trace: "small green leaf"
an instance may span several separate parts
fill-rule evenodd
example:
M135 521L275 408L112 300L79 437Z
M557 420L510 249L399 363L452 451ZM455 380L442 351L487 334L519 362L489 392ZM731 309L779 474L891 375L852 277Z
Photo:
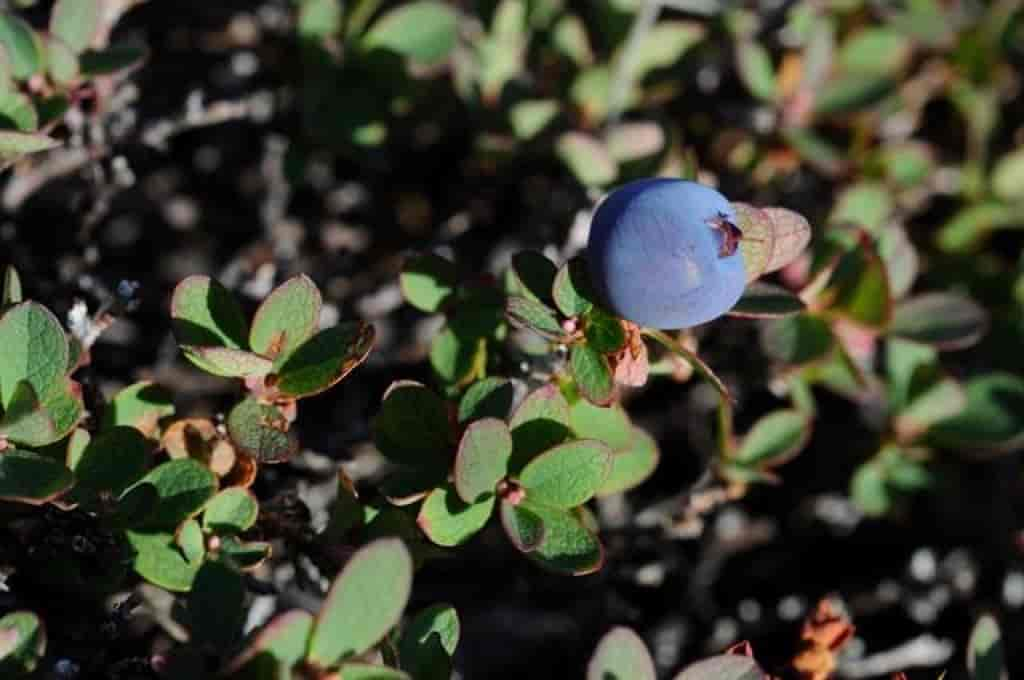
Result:
M830 325L817 315L801 314L770 322L763 327L762 346L766 354L777 361L790 366L798 366L822 359L827 356L835 344Z
M7 266L4 270L2 282L0 285L0 313L7 307L18 304L23 301L23 292L21 279L16 269L12 266Z
M435 64L446 59L456 45L458 16L453 8L437 0L417 0L391 10L372 25L361 41L365 50L382 49L394 52L421 64Z
M188 618L192 643L218 651L230 647L240 636L245 617L245 603L246 589L240 573L223 562L215 560L206 560L198 571L187 599Z
M254 317L249 336L249 345L253 351L272 360L278 369L298 347L312 337L318 327L322 302L320 291L307 275L300 275L287 280L271 292L259 307Z
M851 185L841 192L828 220L829 224L850 225L863 228L874 234L878 234L889 219L894 206L891 191L881 182L865 181Z
M301 0L297 21L297 28L299 35L306 39L320 40L340 34L344 21L343 6L333 0Z
M441 310L454 292L458 283L458 271L455 265L449 260L433 253L427 253L410 258L405 262L399 281L404 299L415 308L428 313L434 313Z
M904 301L897 305L889 329L890 334L934 346L941 350L963 349L976 343L988 329L988 315L982 307L968 298L954 293L930 292Z
M964 389L958 382L950 378L941 378L922 390L900 411L893 424L894 429L904 441L913 439L926 431L934 424L956 416L963 410L967 403L967 399Z
M1017 376L1006 373L994 373L971 379L966 386L967 405L965 409L954 417L941 421L930 428L929 433L937 444L944 447L996 452L1014 449L1024 443L1024 380Z
M71 85L78 79L80 72L80 64L76 53L62 40L53 36L47 36L44 41L46 52L46 65L49 73L54 82L60 85Z
M607 477L611 467L611 450L600 441L583 439L568 442L552 448L534 459L524 468L519 476L519 481L525 489L532 504L542 504L565 509L574 508L584 503L593 496Z
M821 296L830 303L830 310L858 324L871 328L885 328L892 316L892 303L886 271L874 245L869 239L862 237L858 246L841 255L828 286Z
M294 398L306 397L321 393L339 382L364 361L372 348L375 336L374 326L361 321L343 323L321 331L296 349L281 367L277 388L283 395Z
M15 390L22 380L27 380L40 400L44 400L62 385L68 358L69 349L66 335L57 318L45 307L32 301L27 301L9 308L0 318L0 405L8 409Z
M782 287L761 282L755 282L747 287L740 299L728 313L732 316L751 318L777 318L797 314L806 310L806 306L800 298Z
M604 496L624 492L637 486L651 476L656 468L659 460L659 451L656 440L639 428L633 428L633 436L629 447L613 451L611 469L607 477L598 490L596 496Z
M185 519L196 514L217 491L217 479L213 472L201 464L191 459L176 459L164 463L151 470L138 484L152 484L159 494L159 503L149 517L147 523L147 527L171 529L178 526Z
M218 535L231 534L239 534L249 529L256 521L259 511L259 506L255 496L247 489L239 487L231 487L218 492L206 505L203 515L203 528Z
M175 536L168 531L148 532L129 530L124 534L134 552L133 567L138 574L155 585L173 592L187 592L191 587L200 563L188 563L175 541Z
M278 463L288 460L298 451L299 443L287 418L275 405L263 403L255 397L250 396L237 404L228 414L227 425L229 435L233 443L241 450L254 458L261 463Z
M417 519L417 523L428 538L437 545L448 547L454 547L466 542L486 525L491 515L495 501L493 494L484 497L479 501L469 504L462 500L451 483L445 483L431 491L422 504Z
M80 64L82 75L88 78L111 75L127 70L140 64L147 58L147 51L143 47L131 45L114 45L100 50L87 50L80 55Z
M10 63L12 75L19 80L25 80L42 70L43 57L38 38L28 23L10 12L4 11L0 13L0 44L5 50Z
M821 117L827 116L847 114L865 109L877 104L892 93L898 81L889 75L846 74L836 77L826 82L816 93L814 112Z
M632 76L635 82L642 81L652 70L670 67L677 63L688 51L702 40L707 32L707 28L699 22L664 19L660 19L649 32L636 51L632 68Z
M508 538L517 549L525 553L535 550L544 539L545 529L542 519L535 513L523 504L515 504L502 500L499 504L499 512L502 525Z
M347 562L330 589L319 614L309 643L308 660L323 667L328 667L347 657L361 654L378 642L399 620L410 595L413 573L412 556L400 539L379 539L363 547Z
M1007 203L1024 200L1024 154L1024 149L1017 149L1000 157L993 168L991 176L992 191L996 197Z
M612 372L607 358L588 344L580 343L572 346L570 353L570 370L574 380L581 394L587 399L595 404L602 405L608 404L614 399L615 387Z
M609 354L617 352L624 347L627 339L622 323L618 318L597 307L593 307L586 315L584 334L588 344L595 350L603 354Z
M485 418L471 423L466 429L459 444L454 467L454 483L460 497L467 503L474 503L491 498L494 494L497 483L508 473L509 459L512 453L513 441L508 428L505 423L494 418Z
M292 668L305 658L309 640L314 626L314 619L309 613L301 610L292 610L275 616L240 654L231 661L225 672L233 677L287 678ZM261 669L268 669L269 676L258 674ZM277 672L286 674L278 677Z
M619 403L606 407L597 406L584 399L578 399L571 406L569 412L569 423L572 431L577 437L593 439L603 442L615 451L631 446L633 438L633 428L628 415Z
M690 665L675 676L674 680L764 680L766 675L751 657L734 654L724 654L711 657Z
M899 300L909 293L919 273L920 257L905 228L898 224L890 224L881 234L879 238L879 254L883 261L889 278L891 294L894 300Z
M46 652L47 642L46 631L43 622L35 613L28 611L15 611L0 617L0 633L14 632L8 639L9 648L5 654L0 655L0 672L6 677L14 677L33 673Z
M44 446L58 439L53 419L40 402L31 384L23 380L17 384L9 404L0 421L0 438L4 438L13 443L33 447Z
M159 495L155 487L151 484L138 484L125 491L117 501L117 505L113 512L106 517L106 524L113 528L123 529L140 527L144 526L150 514L159 502Z
M604 549L597 537L570 511L534 504L524 501L523 506L541 520L544 530L542 539L535 549L526 553L531 559L543 567L556 572L574 575L583 575L595 572L601 568L604 560Z
M460 636L460 622L457 612L453 606L445 604L435 604L422 610L404 627L398 646L398 653L402 668L409 672L412 677L418 680L448 680L450 676L450 658L455 652Z
M510 107L508 112L509 122L516 137L521 140L529 140L535 137L545 129L558 115L560 111L559 101L552 99L521 100Z
M510 296L506 303L506 313L510 321L517 326L531 329L547 339L554 340L561 338L565 334L559 322L555 312L542 303L528 298L516 296Z
M175 410L172 395L169 390L150 381L141 381L124 388L114 395L104 410L101 430L119 426L127 426L134 427L147 437L155 438L158 432L160 420L174 414Z
M245 571L254 570L264 563L271 555L271 545L265 542L253 541L242 541L233 536L222 537L220 552L221 557L232 564L238 569Z
M390 667L364 663L345 663L339 668L341 676L345 680L413 680L413 677L406 673Z
M859 466L852 477L850 489L851 498L856 506L868 516L882 516L888 512L892 504L891 495L887 485L884 467L877 461L871 460Z
M61 463L35 453L9 448L0 453L0 499L36 505L42 505L58 497L71 487L73 480L72 472Z
M236 349L246 349L247 324L241 310L232 294L217 281L206 276L195 275L185 278L175 288L171 304L174 334L178 344L209 347L220 346Z
M759 419L743 439L739 446L734 458L735 462L748 467L774 467L791 459L805 446L810 436L811 420L801 411L788 409L775 411Z
M997 201L982 201L971 203L962 208L940 228L936 235L936 243L940 250L947 253L970 253L976 251L991 233L999 228L1011 226L1019 223L1019 214L1013 207Z
M90 46L100 26L104 9L103 0L58 0L53 7L50 18L50 32L61 40L76 53L81 52Z
M737 41L735 55L737 70L741 80L753 96L764 101L772 102L776 99L778 87L776 76L769 52L764 46L750 39Z
M1001 632L995 618L990 615L986 614L978 619L973 628L968 642L967 657L967 664L972 680L1004 680L1008 677L1004 659L1005 655Z
M90 440L73 467L76 480L74 497L82 501L92 499L105 492L117 497L144 476L149 459L150 444L136 428L119 426L103 430Z
M187 562L191 564L197 564L205 558L206 553L205 538L201 527L195 519L187 519L179 526L175 534L175 543L180 549ZM153 488L148 485L144 488Z
M468 388L460 400L458 420L460 424L467 424L473 421L488 417L501 419L505 419L508 415L516 392L511 382L503 378L489 377L475 383Z
M837 55L837 63L845 72L881 75L900 70L909 59L912 48L911 42L906 36L891 28L882 26L867 28L859 31L845 40Z
M540 453L567 440L572 434L569 428L569 406L557 385L552 382L538 388L526 396L515 410L509 422L513 444L513 455L508 470L515 475L531 460Z
M51 149L60 146L60 142L44 134L0 130L0 169L8 167L25 155Z
M619 626L612 629L602 637L588 664L587 671L587 680L656 680L657 676L653 660L643 640L631 629Z
M31 133L38 129L38 117L36 109L29 97L19 91L0 90L0 127L27 133Z
M448 469L452 459L452 451L454 446L447 407L444 401L430 390L419 384L411 382L398 382L389 387L380 410L372 422L375 444L382 454L394 462L421 467L434 467Z
M54 421L55 429L54 441L62 439L68 435L81 421L84 416L85 408L80 385L76 382L66 378L58 381L58 388L51 392L43 401L43 407Z
M561 134L556 142L555 149L559 158L569 169L580 183L586 186L605 186L614 181L618 174L618 168L605 144L597 138L583 132L569 131Z
M182 344L180 347L184 355L195 365L208 373L223 377L241 378L265 376L273 370L273 362L268 358L243 350L228 347L208 346L195 346Z

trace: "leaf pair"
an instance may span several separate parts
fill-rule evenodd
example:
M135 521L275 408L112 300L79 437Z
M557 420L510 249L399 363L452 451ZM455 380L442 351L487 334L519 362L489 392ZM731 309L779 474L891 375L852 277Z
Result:
M387 538L377 540L359 549L349 560L334 581L318 615L314 617L303 611L295 610L279 615L269 623L225 670L227 676L240 679L289 676L292 668L302 664L324 670L337 668L344 678L404 679L441 677L438 672L448 667L459 636L458 617L453 609L444 605L428 608L411 621L398 644L399 661L404 670L352 661L377 645L399 621L410 596L413 574L413 559L401 539Z

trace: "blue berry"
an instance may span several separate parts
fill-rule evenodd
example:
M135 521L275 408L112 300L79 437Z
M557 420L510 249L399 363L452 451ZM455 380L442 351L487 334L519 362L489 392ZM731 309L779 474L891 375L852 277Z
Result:
M587 256L591 278L608 309L620 317L641 325L661 329L687 328L713 320L731 310L747 285L742 253L737 246L739 231L735 226L735 215L728 200L712 188L691 181L657 178L633 181L617 189L598 207L591 225Z

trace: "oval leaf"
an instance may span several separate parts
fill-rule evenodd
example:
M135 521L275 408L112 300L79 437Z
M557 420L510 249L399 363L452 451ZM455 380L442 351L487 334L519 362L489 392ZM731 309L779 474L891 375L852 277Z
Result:
M284 282L268 295L255 314L249 336L249 345L253 351L272 360L275 366L280 367L296 348L313 336L318 327L322 303L320 291L307 275L299 275Z
M209 531L219 535L241 533L252 527L256 520L259 512L259 506L256 498L249 490L237 487L232 487L222 491L209 500L204 510L203 517L203 527Z
M460 442L455 460L454 481L459 496L467 503L475 503L493 496L498 482L508 473L509 459L512 453L512 439L508 428L504 422L493 418L486 418L471 423L466 429Z
M495 502L492 495L470 505L461 499L452 484L446 483L431 491L422 504L417 519L417 523L425 534L432 542L445 547L453 547L464 543L484 527L489 519Z
M241 378L265 376L273 370L273 362L268 358L243 350L226 347L181 345L181 349L185 356L195 365L208 373L223 377Z
M595 572L601 568L604 560L604 549L597 537L583 525L576 515L569 511L545 506L526 503L527 509L539 518L544 528L542 539L535 549L526 553L533 561L546 569L559 573L574 575L583 575Z
M767 676L751 657L732 654L710 657L689 666L676 676L674 680L766 680Z
M805 413L795 410L779 410L760 418L743 439L735 455L735 462L745 466L758 467L769 467L779 465L795 456L806 444L810 436L811 422Z
M372 348L375 336L374 326L363 322L348 322L321 331L296 349L280 368L280 376L276 386L280 393L288 397L297 398L312 396L328 389L340 381L364 361Z
M984 309L968 298L953 293L931 292L909 299L896 306L889 330L890 334L934 346L941 350L954 350L966 348L976 343L986 332L988 325L988 315Z
M434 64L447 58L455 46L457 34L457 16L454 9L446 4L432 0L418 0L393 9L378 20L363 37L362 44L365 49L386 49L423 64Z
M612 629L602 637L587 667L587 680L656 680L657 676L652 657L642 639L631 629L619 626Z
M525 505L502 501L500 505L500 517L503 528L510 541L519 550L525 553L533 551L540 545L544 538L545 530L542 519Z
M17 611L6 614L0 619L0 633L7 633L8 648L5 654L0 655L0 671L7 677L15 677L35 671L39 662L45 654L47 645L47 637L43 622L35 613L28 611Z
M276 406L263 403L254 397L248 397L233 408L227 418L228 433L235 446L261 463L279 463L287 460L298 451L298 441L287 418Z
M611 465L611 450L604 444L598 441L585 439L568 442L552 448L531 461L518 477L532 504L543 504L565 509L573 508L584 503L594 495L608 475Z
M439 312L453 293L458 282L458 272L456 266L449 260L433 253L428 253L410 258L405 262L399 280L404 299L415 308L428 313Z
M247 324L241 310L232 294L219 282L206 276L194 275L184 279L175 288L171 304L171 312L175 337L179 344L208 347L221 346L237 349L246 349Z
M305 658L308 642L314 626L314 619L309 613L301 610L291 610L273 618L252 641L246 649L229 664L225 672L231 676L249 677L248 672L267 665L290 668Z
M424 386L414 382L398 382L389 387L380 411L372 422L374 442L383 455L395 462L421 467L442 467L447 470L452 460L453 442L447 406L443 400Z
M58 497L70 488L73 482L72 472L63 463L31 452L9 448L0 453L0 499L37 505L43 504Z
M604 496L627 491L637 486L652 475L658 464L660 455L657 443L651 436L639 428L632 428L633 436L630 445L624 449L613 451L610 473L597 491L597 496Z
M797 314L805 310L806 306L798 296L779 286L759 282L755 282L747 287L740 299L728 314L732 316L751 318L777 318Z
M157 490L159 501L147 520L146 526L155 528L172 529L176 527L184 520L196 514L217 491L217 480L213 472L196 461L189 459L181 459L165 462L152 470L137 484L150 484Z
M599 405L607 405L614 399L615 387L612 371L607 357L586 343L579 343L572 346L570 353L570 360L569 367L574 380L580 392L587 400Z
M69 350L67 338L57 318L45 307L35 302L27 301L11 307L0 318L0 403L7 409L19 383L24 380L30 384L39 399L45 401L47 397L61 387L68 362Z
M50 18L50 32L64 42L73 52L78 53L89 47L99 28L104 8L103 0L58 0L53 7Z

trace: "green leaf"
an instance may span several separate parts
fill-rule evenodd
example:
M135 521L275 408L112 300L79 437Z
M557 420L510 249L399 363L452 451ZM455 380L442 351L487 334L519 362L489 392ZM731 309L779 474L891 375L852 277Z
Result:
M53 7L50 18L50 32L61 40L77 54L89 47L99 28L104 8L102 0L58 0Z
M52 80L59 85L71 85L78 79L80 72L80 65L77 55L65 42L53 36L47 36L44 40L46 55L46 66Z
M217 491L217 479L213 472L201 464L191 459L176 459L164 463L151 470L138 484L151 484L156 488L159 498L158 504L147 520L146 527L170 529L176 527L184 520L196 514Z
M103 430L91 439L72 468L76 478L74 497L82 501L91 500L104 492L118 498L130 486L144 476L150 456L150 444L138 430L124 425Z
M231 487L221 491L208 501L203 512L203 528L218 535L242 533L252 527L256 520L259 512L259 507L256 497L247 489L239 487Z
M1024 149L1017 149L1000 157L993 168L991 176L992 193L1001 200L1009 203L1024 200Z
M888 512L892 504L891 494L888 488L884 469L878 461L872 460L859 466L852 477L850 491L852 501L868 516L882 516Z
M1005 680L1008 676L1005 664L1002 636L997 621L989 613L980 617L973 627L968 643L967 656L967 664L972 680Z
M379 641L399 620L409 598L413 574L412 556L400 539L379 539L363 547L347 562L330 589L318 617L309 645L308 660L323 667L328 667L343 659L364 653Z
M0 671L6 678L33 673L46 653L47 641L46 631L43 622L35 613L28 611L15 611L0 617L0 634L5 633L9 648L5 654L0 655Z
M587 680L656 680L657 676L653 660L642 639L631 629L620 626L612 629L602 637L590 660L587 669Z
M838 175L845 169L847 162L845 154L827 139L804 127L787 127L781 131L781 135L789 146L805 161L810 165L827 176L833 177Z
M633 428L628 415L619 403L607 407L597 406L584 399L577 399L569 409L569 424L573 433L579 438L595 439L604 443L614 450L620 450L629 447L633 441Z
M900 411L893 424L894 428L903 441L913 439L928 430L934 424L956 416L963 410L967 402L966 394L961 384L950 378L940 378L919 393Z
M778 93L778 88L776 76L769 52L763 45L752 40L741 40L736 43L736 67L741 80L754 97L769 102L774 101Z
M37 112L31 100L25 95L17 91L0 90L0 127L13 130L30 133L38 129L38 117Z
M35 453L9 448L0 453L0 499L36 505L42 505L58 497L71 487L73 480L72 472L61 463Z
M117 505L112 513L106 517L106 524L113 528L121 529L142 527L153 510L159 502L159 495L155 487L151 484L138 484L125 491L117 501Z
M920 258L904 227L898 224L890 224L879 236L879 254L883 261L888 275L891 294L894 300L899 300L909 293L918 274Z
M894 206L891 191L881 182L863 181L847 187L840 194L828 220L829 224L850 225L863 228L874 234L878 234L889 219Z
M232 564L238 569L245 571L251 571L259 567L269 558L272 551L270 543L255 541L242 541L233 536L222 537L220 552L221 557Z
M0 311L7 307L17 304L23 301L23 292L21 279L16 269L12 266L7 266L4 270L2 282L0 285Z
M1024 380L1017 376L1006 373L993 373L972 379L966 384L967 406L962 412L931 427L929 433L937 444L944 447L996 452L1015 449L1024 443Z
M631 76L635 82L643 80L647 74L656 69L666 68L674 65L693 47L703 39L707 31L703 23L662 19L655 24L637 50L633 60Z
M283 283L268 295L255 314L249 336L249 345L253 351L272 360L275 367L279 368L297 348L313 336L318 327L322 303L320 291L307 275L299 275Z
M60 142L44 134L19 132L0 130L0 169L8 167L25 155L51 149L60 146Z
M29 24L10 12L4 11L0 13L0 44L5 50L10 63L12 75L19 80L25 80L42 70L43 58L39 40Z
M473 421L488 417L492 418L505 419L508 415L514 399L515 391L511 382L503 378L491 377L477 382L470 386L463 395L460 401L458 419L460 424L467 424Z
M588 344L595 350L603 354L609 354L617 352L624 347L627 339L622 323L618 318L597 307L593 307L586 315L584 334Z
M87 50L80 55L81 76L88 78L111 75L127 70L136 66L146 59L147 51L143 47L131 45L115 45L99 50Z
M510 296L506 302L506 313L512 323L520 327L528 328L549 339L556 340L565 335L555 312L544 304L528 298L516 296Z
M809 440L812 422L802 411L788 409L775 411L759 419L743 439L736 452L734 460L741 465L760 468L777 466L796 456Z
M580 17L574 14L563 14L552 29L551 37L552 47L559 52L567 57L580 66L587 66L593 63L594 57L587 34L586 28Z
M245 617L245 603L246 589L240 573L223 562L215 560L208 560L199 568L187 599L188 620L192 635L191 642L201 647L218 651L230 647L240 636Z
M138 574L151 583L172 592L187 592L191 587L200 563L188 563L175 541L174 535L168 531L148 532L129 530L124 534L134 552L133 567Z
M435 64L448 58L456 44L458 18L454 8L436 0L418 0L395 8L376 21L362 39L362 45L365 50L382 49L392 51L420 64Z
M903 143L888 144L878 150L879 160L882 165L889 180L902 188L909 188L919 186L926 182L934 172L936 164L935 153L930 145L925 143L911 140Z
M588 400L599 405L609 404L614 398L615 388L612 372L607 358L588 344L581 343L573 345L570 351L570 371L581 394Z
M417 519L417 523L428 538L438 546L453 547L466 542L486 525L491 515L495 501L493 493L473 503L468 503L461 499L453 486L449 483L445 483L431 491L422 504Z
M453 606L445 604L436 604L419 611L404 628L398 644L398 653L402 668L418 680L449 680L451 673L450 658L455 652L460 636L460 622L457 612Z
M208 373L223 377L241 378L265 376L273 370L274 366L270 359L247 351L228 347L208 346L196 346L181 344L180 348L185 356L196 366Z
M444 401L430 390L419 384L411 382L398 382L389 387L380 410L372 422L375 444L382 454L394 462L423 467L442 467L447 469L452 459L453 442L447 407Z
M596 494L600 497L624 492L637 486L651 476L656 468L660 457L657 442L649 435L639 428L633 428L633 436L629 447L613 451L611 469Z
M828 80L818 91L815 102L814 111L818 116L842 115L862 110L879 103L893 91L898 81L887 75L847 74Z
M57 440L55 423L50 415L39 401L34 389L28 381L22 381L17 384L10 402L0 421L0 437L8 440L13 443L34 447L43 446Z
M532 504L542 504L565 509L573 508L586 502L595 494L607 477L611 467L611 450L600 441L583 439L568 442L552 448L534 459L524 468L519 476L519 481L525 489Z
M862 237L858 246L842 255L826 289L822 295L830 304L831 311L865 327L883 329L892 318L892 303L887 276L884 265L871 240Z
M764 680L766 675L751 657L734 654L725 654L711 657L690 665L675 676L674 680Z
M845 40L837 55L837 63L845 72L881 75L891 73L902 68L909 60L912 49L912 45L905 35L888 27L881 26L868 28L859 31Z
M206 346L222 346L235 349L246 349L247 324L241 310L232 294L217 281L206 276L194 275L184 279L175 288L171 304L172 323L176 340L181 345Z
M561 133L555 145L556 155L569 169L580 183L586 186L605 186L614 181L618 174L618 169L605 144L597 138L586 133L573 131Z
M136 427L144 436L156 438L159 428L159 421L164 418L173 415L175 411L172 394L165 388L150 381L141 381L124 388L114 395L104 410L101 430L119 426Z
M277 388L283 395L294 398L306 397L321 393L339 382L366 359L374 343L375 331L371 324L360 321L343 323L321 331L296 349L281 367Z
M66 378L58 382L59 388L51 392L43 401L43 407L54 421L55 429L54 441L64 438L80 423L84 415L85 408L80 384Z
M740 299L728 313L732 316L751 318L777 318L797 314L806 310L806 306L799 297L782 287L761 282L755 282L747 287Z
M187 562L197 564L205 558L206 554L205 536L198 522L194 519L187 519L179 526L175 534L175 543L180 549ZM152 488L148 484L145 488Z
M9 406L18 383L27 379L39 399L44 400L61 386L68 361L68 343L67 338L57 318L45 307L29 300L9 308L0 318L0 402L6 410Z
M574 575L583 575L595 572L601 568L604 560L604 549L597 537L586 528L574 514L569 511L530 503L526 501L522 504L542 521L544 531L542 539L535 549L526 553L531 559L543 567L556 572Z
M428 313L434 313L440 311L450 299L458 283L458 270L453 262L432 252L412 257L404 263L399 280L404 299L415 308Z
M799 366L823 359L828 355L835 343L829 323L817 315L801 314L770 322L763 327L762 346L766 354L777 361L790 366Z
M511 543L520 551L526 553L533 551L540 545L544 538L545 530L542 518L523 504L515 504L503 500L499 504L499 512L502 525Z
M454 467L454 483L460 497L467 503L474 503L491 498L494 494L497 483L508 473L509 459L512 453L513 442L508 428L504 422L494 418L485 418L471 423L466 429L459 444Z
M551 99L522 100L510 107L508 112L509 122L516 137L521 140L530 140L542 132L558 115L560 111L559 101Z
M886 344L885 353L889 407L894 412L898 412L907 406L913 398L919 394L922 381L932 381L939 372L937 350L926 345L894 337L889 339Z
M275 405L262 403L258 398L250 396L234 406L228 415L227 422L228 433L235 446L261 463L278 463L288 460L298 451L299 443L288 419Z
M982 307L968 298L954 293L930 292L904 301L897 305L889 329L890 334L931 345L941 350L963 349L976 343L988 329L988 315Z
M447 467L436 466L426 467L400 466L381 481L378 487L381 494L392 504L398 506L410 505L420 501L435 488L446 481L450 472Z
M609 65L602 64L589 67L581 71L574 80L570 89L570 95L572 102L582 113L584 122L592 126L598 126L609 114L609 103L612 92L612 74ZM592 136L581 133L575 133L581 135L580 139L596 141ZM627 106L635 99L634 93L628 93L630 97ZM602 173L607 173L607 169L598 169ZM615 171L613 167L613 178Z
M553 383L548 383L536 389L525 397L516 409L509 422L513 446L513 455L509 465L509 471L516 475L531 460L540 453L567 440L572 434L569 428L569 406L557 385Z
M292 610L275 616L240 654L231 661L225 672L233 677L254 678L273 680L288 678L292 667L296 665L305 658L309 640L314 626L314 619L309 613L301 610ZM258 674L260 669L269 669L266 675Z
M940 250L947 253L957 253L964 254L976 251L983 243L993 230L1019 224L1020 218L1016 209L1003 203L994 201L980 201L966 205L943 225L936 234L936 243Z
M306 39L312 39L319 40L338 35L342 28L344 19L343 14L343 6L334 0L301 0L297 21L297 28L299 35Z
M345 680L413 680L413 677L399 670L390 667L364 663L345 663L340 668L341 677Z

